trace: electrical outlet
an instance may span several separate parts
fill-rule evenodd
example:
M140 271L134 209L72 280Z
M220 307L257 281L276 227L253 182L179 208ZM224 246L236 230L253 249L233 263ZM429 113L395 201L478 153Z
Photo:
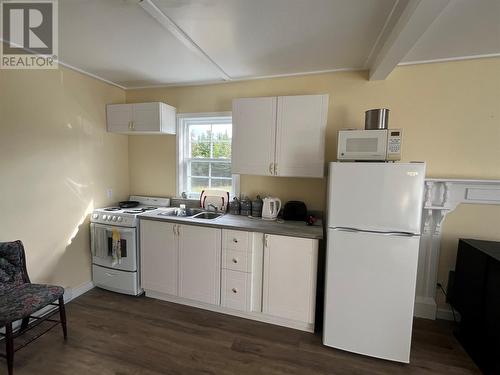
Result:
M108 199L112 199L113 195L113 190L110 188L108 188L107 191L107 197Z

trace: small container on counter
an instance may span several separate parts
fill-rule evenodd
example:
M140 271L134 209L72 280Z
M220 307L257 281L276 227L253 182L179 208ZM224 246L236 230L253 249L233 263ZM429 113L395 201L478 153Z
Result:
M257 195L256 199L252 201L252 209L251 216L257 218L262 217L263 200L261 199L260 195Z
M240 204L240 215L245 216L249 216L251 215L252 207L252 203L250 199L246 196L245 196L241 199Z
M237 197L234 197L232 201L229 204L229 213L233 215L239 215L240 213L240 202Z
M177 211L177 216L179 216L183 217L187 215L186 206L185 204L180 204L179 209Z

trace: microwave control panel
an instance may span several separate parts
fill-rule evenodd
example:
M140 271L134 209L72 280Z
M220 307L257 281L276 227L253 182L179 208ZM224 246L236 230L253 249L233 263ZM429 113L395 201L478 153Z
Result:
M387 161L396 161L401 160L402 133L402 129L388 129L387 148Z

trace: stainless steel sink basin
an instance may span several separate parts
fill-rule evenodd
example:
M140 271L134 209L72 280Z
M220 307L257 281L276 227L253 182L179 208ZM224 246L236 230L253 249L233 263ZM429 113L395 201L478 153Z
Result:
M175 217L191 218L211 220L216 219L224 214L221 213L206 211L200 208L187 208L185 215L178 215L178 209L161 212L156 215L160 216Z
M173 216L186 217L191 217L202 212L204 212L203 209L197 208L187 208L185 212L185 215L178 215L179 209L177 208L171 210L160 212L156 215L162 216L173 217Z
M204 211L206 212L201 212L192 216L192 218L199 219L204 219L211 220L216 219L224 214L221 213L209 212Z
M163 211L156 214L159 216L176 216L176 211L172 210L170 211Z
M193 216L200 213L204 212L204 210L200 208L187 208L186 211L186 216Z

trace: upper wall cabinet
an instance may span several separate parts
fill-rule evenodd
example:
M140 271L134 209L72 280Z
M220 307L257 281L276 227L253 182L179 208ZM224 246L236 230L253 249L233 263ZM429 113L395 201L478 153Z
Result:
M107 131L110 132L126 134L176 134L176 109L168 104L156 102L150 103L120 104L111 104L107 105Z
M238 174L268 175L275 176L304 177L324 177L324 162L325 134L329 95L304 95L302 96L288 96L234 99L233 106L232 172Z

